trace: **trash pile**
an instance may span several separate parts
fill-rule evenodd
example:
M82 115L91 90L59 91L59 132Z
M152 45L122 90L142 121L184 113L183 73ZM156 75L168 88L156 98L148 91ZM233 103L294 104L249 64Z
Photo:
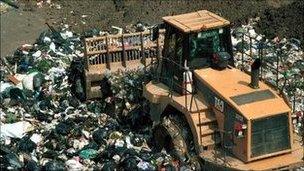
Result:
M1 1L0 2L0 14L6 13L7 12L13 8L17 8L15 9L19 8L18 4L17 6L14 0L3 0Z
M5 13L7 12L10 7L8 7L10 6L2 2L0 2L0 14Z
M115 73L108 73L102 89L107 96L100 100L81 102L71 94L68 81L69 67L73 58L83 58L83 47L80 36L70 31L67 26L59 32L55 30L43 32L33 45L24 45L17 49L14 56L3 58L3 66L1 70L1 94L1 146L0 151L1 163L0 168L12 170L20 169L31 170L86 170L90 169L103 170L125 169L130 170L154 170L164 168L173 168L177 165L175 159L165 152L154 152L151 131L152 123L148 116L149 110L148 103L142 97L142 85L150 76L142 70ZM86 36L99 35L98 31L87 31ZM114 85L110 87L106 85Z
M232 41L235 54L234 53L236 67L250 72L251 65L254 59L259 58L261 53L259 50L263 49L262 55L261 77L273 86L277 87L288 97L293 110L293 122L295 126L295 131L299 132L302 126L301 122L304 115L304 54L301 48L301 41L294 38L288 39L285 38L281 39L277 37L275 39L271 40L266 39L264 35L260 35L255 32L254 27L259 20L251 19L248 25L244 25L241 27L233 29L232 34ZM250 40L252 43L251 53L250 51ZM252 53L253 58L248 55ZM246 34L249 36L242 36Z
M149 104L142 96L142 84L150 79L151 75L140 69L115 73L108 73L101 87L105 96L100 100L81 102L73 96L70 90L71 86L68 82L69 66L74 58L80 58L84 56L81 36L90 37L105 34L97 29L87 31L82 35L76 34L70 31L67 25L58 32L53 29L43 32L33 45L26 44L17 49L14 56L3 58L3 66L0 71L1 79L0 95L1 105L0 113L1 127L0 168L4 170L15 170L19 169L32 170L86 170L90 169L101 170L160 170L164 168L168 170L173 169L179 166L183 170L192 169L186 165L182 166L172 157L164 151L155 153L153 146L153 140L151 136L152 123L149 117ZM288 62L292 64L289 69L303 74L303 60L297 58L302 51L294 46L289 46L290 41L286 41L280 44L283 50L284 44L290 54L284 62ZM299 103L297 97L297 107L296 111L303 112L303 101ZM303 97L303 89L297 89L296 93L302 93L299 97ZM233 38L235 49L239 39ZM238 53L237 56L236 67L240 66ZM267 78L274 79L269 70ZM243 28L252 28L248 25ZM283 90L288 92L288 87Z

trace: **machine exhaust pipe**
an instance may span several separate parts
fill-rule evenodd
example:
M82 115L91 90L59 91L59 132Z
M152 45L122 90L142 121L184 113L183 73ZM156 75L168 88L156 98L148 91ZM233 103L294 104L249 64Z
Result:
M261 65L261 61L259 58L255 60L251 66L251 80L250 87L252 87L254 89L258 89L259 87L259 73Z

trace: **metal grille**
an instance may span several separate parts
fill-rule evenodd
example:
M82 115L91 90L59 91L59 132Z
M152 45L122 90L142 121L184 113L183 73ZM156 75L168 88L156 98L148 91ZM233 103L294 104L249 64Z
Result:
M290 148L290 139L288 127L289 126L288 121L288 115L286 114L282 114L273 117L263 118L265 119L254 120L252 123L252 128L251 153L252 151L251 157L255 157L280 151L285 150Z

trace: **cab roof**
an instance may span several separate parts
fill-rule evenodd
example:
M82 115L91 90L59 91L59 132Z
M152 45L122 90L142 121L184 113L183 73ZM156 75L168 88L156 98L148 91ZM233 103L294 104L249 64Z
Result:
M210 68L195 70L195 74L197 78L201 81L220 97L226 101L242 115L248 119L256 119L271 116L288 112L290 112L290 108L285 102L283 98L281 97L267 85L260 81L259 86L261 87L258 89L254 89L249 86L248 85L251 79L249 75L235 68L229 69L228 68L221 71Z
M202 11L193 12L179 15L169 16L163 17L163 20L171 25L172 25L183 32L187 33L192 32L199 32L203 30L214 29L212 28L217 28L229 25L230 23L229 21L213 13L206 10L200 10Z

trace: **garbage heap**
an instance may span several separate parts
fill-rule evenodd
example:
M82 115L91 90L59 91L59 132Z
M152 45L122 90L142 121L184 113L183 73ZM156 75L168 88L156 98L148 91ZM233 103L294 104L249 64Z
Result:
M13 8L17 8L16 9L20 7L17 5L15 0L1 0L0 3L0 14L4 14L5 13Z
M81 102L71 94L68 82L69 66L73 58L83 58L83 45L81 41L81 36L70 31L65 27L59 32L44 31L33 45L24 45L17 49L14 55L3 59L3 66L1 70L1 122L1 140L0 155L1 161L0 168L12 170L22 169L29 170L94 170L123 170L154 170L164 168L168 169L177 167L177 161L164 151L156 153L153 149L153 142L151 138L151 132L152 122L148 116L149 106L142 96L142 84L150 76L142 70L134 70L112 74L108 72L106 84L113 85L107 90L109 96L99 100ZM97 36L104 33L96 29L85 32L84 36ZM187 165L178 167L188 168Z
M142 96L142 84L151 78L149 74L140 69L116 73L108 73L105 83L109 88L105 90L110 95L99 100L80 102L70 92L70 86L68 82L69 66L73 58L80 58L84 57L81 35L71 32L67 25L59 32L44 31L33 45L24 45L17 49L14 55L3 59L3 64L0 71L1 77L0 91L1 137L0 157L1 161L0 168L4 170L82 170L156 170L164 168L168 170L179 167L183 170L191 169L186 164L178 162L164 151L155 153L151 136L152 125L149 115L149 104ZM303 53L297 46L289 47L290 40L281 41L280 49L295 55L286 56L284 62L290 61L293 65L288 65L288 71L296 71L303 74L303 59L298 59L296 53ZM96 29L85 32L85 36L97 36L105 33ZM303 104L297 103L297 112L303 112ZM238 38L233 36L234 48L238 47ZM270 70L267 79L274 79ZM237 53L236 66L239 67L239 58ZM289 95L288 83L284 90ZM297 89L302 98L303 89ZM242 27L252 29L250 25ZM284 45L290 48L283 49Z

